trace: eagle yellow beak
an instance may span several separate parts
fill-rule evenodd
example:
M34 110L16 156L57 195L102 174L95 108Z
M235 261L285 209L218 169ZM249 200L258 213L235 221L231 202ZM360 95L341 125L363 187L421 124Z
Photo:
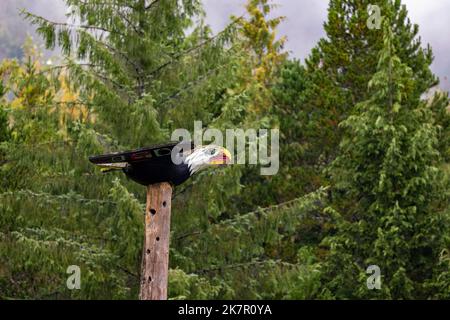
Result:
M231 155L230 151L225 148L222 148L221 146L219 153L209 161L209 164L214 165L226 165L230 163L231 161Z

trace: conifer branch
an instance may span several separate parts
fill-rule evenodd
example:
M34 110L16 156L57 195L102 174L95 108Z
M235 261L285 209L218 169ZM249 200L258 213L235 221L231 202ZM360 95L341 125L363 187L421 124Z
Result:
M153 1L143 8L147 11L148 10L149 10L155 5L159 2L159 0L155 0Z
M327 190L329 190L329 187L322 187L316 191L301 197L271 206L263 208L243 214L238 215L229 219L223 220L219 222L211 224L209 228L205 230L198 230L178 236L174 239L175 241L184 239L192 236L201 235L211 231L211 227L212 228L216 226L221 226L234 223L237 221L245 219L251 216L256 216L259 220L265 214L272 211L276 212L279 210L285 209L298 203L304 202L309 198L313 199L317 195L326 195Z
M94 38L92 34L86 32L85 35L91 37L93 41L103 46L112 52L118 55L124 59L126 63L127 63L134 68L137 74L140 75L141 70L137 63L130 59L128 55L107 43L98 39Z
M215 72L229 65L230 64L224 64L226 65L221 65L208 71L208 72L202 75L193 81L180 88L175 91L158 103L157 107L159 107L163 105L172 100L177 99L181 96L182 93L190 90L203 82L209 78Z
M202 42L201 43L179 53L173 57L168 61L162 64L151 71L146 75L146 78L151 77L153 77L166 67L177 61L182 57L187 55L200 49L209 43L213 41L226 32L241 19L244 15L242 15L234 20L225 28L212 37Z
M62 194L58 195L47 193L37 193L31 190L22 189L22 190L13 191L9 191L0 193L0 198L22 196L28 196L38 198L46 199L47 201L51 201L50 199L61 201L75 201L84 204L88 205L99 204L110 204L117 205L117 203L113 201L107 200L95 199L91 199L85 198L80 195L76 194Z
M100 26L76 24L61 22L52 21L41 16L28 12L24 10L21 10L21 14L25 16L25 18L36 24L44 23L53 27L60 27L70 29L81 29L99 31L107 32L107 33L120 35L126 38L126 34L119 32L115 30L111 30L105 27Z
M84 6L114 6L132 9L136 9L135 8L124 3L120 3L115 1L105 2L98 2L84 1L80 0L79 3Z
M136 27L136 25L131 22L126 16L127 15L123 14L119 9L117 12L120 17L127 22L128 26L132 28L137 35L142 36L144 33Z
M248 262L245 262L230 264L208 268L191 271L191 273L198 274L212 273L219 272L226 269L237 269L246 268L254 266L264 266L268 264L274 264L284 266L284 267L295 268L297 267L297 265L280 260L267 259L265 260L256 260Z

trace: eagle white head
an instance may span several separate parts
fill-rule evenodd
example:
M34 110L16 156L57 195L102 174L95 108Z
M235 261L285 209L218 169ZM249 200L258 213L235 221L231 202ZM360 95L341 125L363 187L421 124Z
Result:
M212 166L220 166L225 165L230 163L231 159L231 153L225 148L219 146L213 145L209 145L207 146L198 146L184 159L184 163L188 165L189 169L191 175L205 168Z

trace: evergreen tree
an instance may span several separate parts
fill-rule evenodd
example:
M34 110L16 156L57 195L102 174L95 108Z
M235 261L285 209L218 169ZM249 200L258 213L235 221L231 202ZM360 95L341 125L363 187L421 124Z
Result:
M110 212L117 212L114 200L114 186L102 176L87 176L86 154L95 150L84 148L91 135L89 131L83 131L79 140L73 143L73 125L79 121L80 105L58 100L66 95L58 79L48 79L34 51L25 51L23 62L4 60L0 67L0 72L5 89L12 97L1 99L10 119L8 127L10 138L0 144L4 159L0 167L1 184L0 189L1 212L0 217L0 263L1 267L0 288L0 298L125 298L130 296L128 281L127 251L122 248L117 248L113 241L105 245L105 239L112 238L114 234L127 230L128 240L133 241L133 223L139 230L141 225L129 217L139 218L142 206L129 196L119 205L127 209L123 211L131 222L125 229L120 215L107 217ZM71 265L77 265L83 270L82 279L83 291L77 290L70 291L66 286L67 268ZM102 200L89 199L81 192L98 191L103 187L110 189L111 198ZM91 188L85 187L95 181ZM123 191L118 196L124 197ZM111 226L118 226L112 231Z
M314 172L309 169L316 164L308 161L309 158L307 153L308 147L304 145L307 141L308 137L304 125L305 121L304 114L302 110L304 105L303 93L309 85L305 67L297 60L288 60L284 64L281 70L279 79L272 89L274 97L274 103L273 112L278 118L280 123L281 139L280 144L281 148L280 153L280 172L274 179L273 183L269 187L278 193L276 199L292 198L315 190L320 187L320 180L317 180Z
M438 82L429 67L433 60L432 50L429 46L424 49L418 36L418 27L409 20L406 6L401 4L401 0L381 0L375 1L363 0L330 0L328 11L328 19L324 25L326 37L321 39L306 61L307 77L308 86L301 94L302 108L298 111L305 138L301 143L304 150L303 162L308 165L310 172L323 184L327 183L321 172L336 156L341 137L338 124L352 114L354 105L369 98L366 87L377 67L377 56L383 45L382 32L375 28L371 30L368 26L368 21L372 12L368 11L369 5L376 5L380 8L381 18L389 19L392 23L394 36L393 44L400 59L413 70L412 77L417 80L414 83L414 91L407 97L416 102L420 99L420 95Z
M0 259L1 270L0 291L3 298L137 298L142 240L144 190L120 174L102 175L86 160L89 155L132 148L168 140L174 127L192 129L194 120L202 120L205 125L222 129L255 124L271 106L270 102L260 98L266 95L280 57L273 55L280 47L267 47L274 44L274 33L258 33L258 28L270 27L256 10L250 15L259 19L250 20L256 30L239 18L214 37L202 21L201 7L197 1L81 1L69 0L72 23L56 23L28 13L23 14L35 24L49 47L59 44L65 53L64 65L44 66L34 56L22 62L4 61L1 74L7 91L13 93L13 101L3 100L11 119L12 138L1 146L7 157L1 166ZM294 251L289 260L281 259L280 250L286 242L295 242L294 232L305 217L321 203L323 190L268 208L249 212L234 197L240 190L242 168L232 166L223 171L202 173L174 192L170 259L169 294L170 298L280 298L289 296L291 280L303 272ZM66 286L68 265L79 265L81 270L81 290L69 290ZM249 37L262 37L254 48ZM256 53L258 47L264 48L264 52Z
M323 282L328 290L338 298L361 298L420 299L434 297L431 287L444 270L439 263L440 253L448 246L449 214L448 190L445 186L442 158L437 148L438 127L434 122L431 110L423 103L410 98L416 95L417 80L414 76L414 71L397 56L394 41L395 37L387 21L384 27L384 46L380 53L377 71L369 82L369 98L356 106L354 115L342 122L341 126L345 131L341 147L341 154L334 162L330 172L335 190L331 211L336 221L336 235L325 239L324 244L328 245L331 251L325 266L325 275ZM381 270L381 290L368 290L366 268L371 265L377 265Z
M272 88L277 81L279 71L287 56L283 49L285 38L281 37L277 39L277 27L283 21L284 17L271 17L273 4L267 0L248 0L246 7L248 17L235 18L238 24L238 37L245 53L239 63L239 68L236 85L229 89L230 97L223 116L226 120L227 127L231 128L235 127L247 129L280 129L280 124L274 111L274 102ZM242 190L235 199L239 204L239 208L249 211L254 210L258 206L267 206L294 199L289 197L279 198L268 189L275 177L271 176L261 176L260 167L255 165L243 168L241 180ZM247 150L249 154L252 150Z
M276 30L282 18L273 18L269 0L248 0L244 17L235 17L223 31L213 35L205 22L200 0L68 0L69 22L60 23L24 12L25 17L35 24L50 49L59 44L65 56L62 65L45 65L31 43L26 44L22 60L3 60L0 72L0 298L30 298L135 299L138 295L143 231L144 189L126 179L122 173L101 174L86 159L90 155L133 148L169 140L173 128L193 129L194 120L201 120L205 128L225 129L230 128L281 128L280 172L275 177L260 177L258 167L233 165L218 171L205 171L175 189L172 204L169 297L175 299L290 299L325 298L449 298L450 287L448 213L448 143L449 136L448 95L438 95L426 103L419 98L436 81L429 70L431 51L423 50L416 37L418 28L410 24L399 1L378 0L383 15L395 21L391 30L368 30L366 1L332 0L326 30L329 39L322 39L304 66L297 61L286 61L282 38L277 39ZM366 267L372 263L381 266L382 291L368 291ZM69 290L66 285L69 265L81 267L81 290ZM327 173L333 188L320 187L327 184L321 171L341 152ZM339 153L336 147L343 132L344 138ZM327 195L332 204L324 212Z
M13 140L2 147L7 155L6 164L2 166L2 211L2 264L7 275L0 291L4 297L40 298L54 292L56 297L91 298L136 298L137 294L142 236L143 190L119 175L102 176L86 161L89 155L125 148L133 148L169 139L172 128L192 126L194 119L207 121L213 111L205 107L213 103L226 81L226 58L233 52L224 48L230 33L228 28L216 37L211 36L208 28L200 23L189 35L185 34L193 16L202 14L197 2L159 1L150 4L146 1L67 1L75 24L53 22L28 13L23 13L35 23L50 48L59 43L66 55L66 63L60 66L43 67L33 57L25 64L6 61L2 69L3 78L15 98L7 105L12 112ZM175 234L208 222L207 212L214 214L220 207L213 195L224 192L209 182L192 192L191 205L175 202L175 221L173 230ZM81 291L70 291L65 287L66 269L71 264L79 265L83 273ZM194 201L208 188L212 199L206 202ZM24 275L23 286L10 286ZM44 284L48 274L53 275L54 280ZM24 215L34 216L23 223ZM177 210L183 211L184 215L176 215ZM8 261L10 254L18 257Z
M288 298L293 287L293 280L301 287L309 276L309 269L305 270L298 260L297 232L312 213L318 211L324 193L322 189L307 195L299 194L295 197L280 201L272 197L273 193L267 186L274 178L260 176L258 167L244 166L235 166L227 174L237 175L242 186L239 195L233 196L223 212L218 216L209 217L214 223L196 229L182 238L183 265L190 263L189 268L181 267L195 274L205 274L213 283L220 284L220 297L231 298ZM276 28L283 18L270 18L270 1L250 0L246 3L247 13L245 17L232 17L238 24L236 46L242 49L236 57L236 63L233 76L235 81L227 90L222 100L222 112L210 125L220 129L231 128L270 128L278 127L277 117L273 113L272 87L276 82L279 70L286 56L281 52L284 39L276 40ZM283 204L265 209L255 209L258 207L281 203ZM249 214L241 214L250 210L256 210Z

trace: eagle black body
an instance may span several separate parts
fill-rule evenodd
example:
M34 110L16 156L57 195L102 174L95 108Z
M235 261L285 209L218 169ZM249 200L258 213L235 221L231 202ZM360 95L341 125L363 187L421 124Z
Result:
M195 146L191 143L185 143L181 145L176 142L167 144L159 145L138 149L117 153L108 154L90 157L89 160L93 163L100 166L110 166L117 170L119 165L123 165L122 170L129 178L142 185L149 185L162 182L167 182L178 185L187 180L190 176L189 166L183 162L180 164L176 164L172 161L171 154L174 147L178 145L182 147L183 152L192 150Z
M179 185L185 181L190 177L190 173L188 165L184 163L177 165L173 164L169 156L170 163L167 163L166 159L163 161L145 161L137 162L123 169L123 172L130 178L140 184L144 185L148 185L161 182L169 182L175 185Z

